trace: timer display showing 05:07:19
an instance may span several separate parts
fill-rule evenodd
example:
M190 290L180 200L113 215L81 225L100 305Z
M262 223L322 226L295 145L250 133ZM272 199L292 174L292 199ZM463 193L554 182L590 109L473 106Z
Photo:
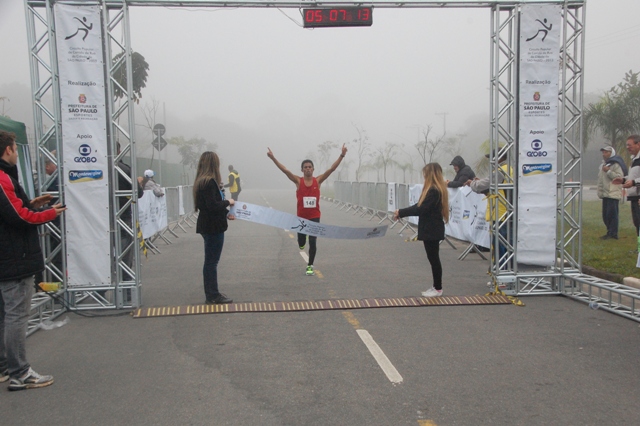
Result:
M372 7L344 7L342 8L315 8L303 9L304 28L325 27L372 26Z

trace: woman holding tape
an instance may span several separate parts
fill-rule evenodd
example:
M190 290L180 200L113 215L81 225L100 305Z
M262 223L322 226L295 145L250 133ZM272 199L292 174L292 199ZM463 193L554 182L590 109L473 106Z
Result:
M207 304L220 304L233 303L231 299L218 291L217 266L220 259L224 241L224 233L228 227L227 219L231 220L235 219L232 215L228 215L227 207L235 205L234 199L226 200L221 186L220 161L216 152L208 151L202 154L199 161L193 189L195 211L200 212L197 221L196 232L202 235L204 241L205 257L203 269L204 290Z
M445 224L448 220L448 195L447 184L443 177L441 166L437 163L429 163L423 168L424 184L420 198L417 204L403 209L395 210L394 219L410 216L419 216L417 240L423 241L424 247L431 266L433 279L433 287L421 294L425 297L437 297L442 296L442 268L439 256L439 246L445 235Z

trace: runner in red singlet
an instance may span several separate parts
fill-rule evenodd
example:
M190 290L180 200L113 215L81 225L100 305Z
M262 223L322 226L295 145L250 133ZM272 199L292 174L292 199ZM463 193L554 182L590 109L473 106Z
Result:
M302 177L295 175L280 163L268 147L267 155L284 174L296 185L297 207L297 216L316 222L320 222L321 213L319 208L320 188L321 184L337 169L347 152L347 147L343 144L340 156L327 171L317 177L313 177L314 169L313 161L307 159L302 162L301 169L303 173ZM314 275L314 268L313 266L317 249L316 244L317 237L309 236L309 259L306 271L306 275ZM305 249L307 235L298 233L298 243L301 250Z

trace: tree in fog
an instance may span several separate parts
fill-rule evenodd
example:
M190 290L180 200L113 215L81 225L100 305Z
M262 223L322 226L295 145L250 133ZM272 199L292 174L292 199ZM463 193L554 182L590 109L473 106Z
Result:
M131 55L132 67L132 84L133 96L132 101L138 103L142 96L141 91L146 85L148 74L149 65L141 54L133 51ZM114 69L113 76L117 83L114 87L114 95L116 99L121 99L125 95L127 88L127 78L125 57L124 56L125 52L121 52L113 58Z
M370 154L371 146L366 130L359 128L357 125L353 124L358 134L358 137L353 139L350 145L353 145L355 148L355 165L356 163L355 178L356 182L360 182L362 175L366 170L366 157Z
M144 120L144 124L138 124L138 126L145 127L143 128L148 129L151 139L149 142L150 145L157 136L153 133L153 129L157 122L156 117L159 110L160 102L152 98L150 103L146 102L140 109ZM149 168L153 169L155 153L156 149L152 147L152 156Z
M384 146L375 148L376 153L375 156L375 160L376 166L382 170L383 176L383 182L387 182L387 170L392 166L396 164L394 157L398 154L399 145L395 143L389 142L385 142ZM378 182L380 179L379 174L378 176Z
M333 149L338 147L337 144L331 141L326 141L318 145L319 161L319 169L325 170L328 169L331 163L331 153Z
M178 147L178 151L182 158L180 162L184 167L188 167L190 169L195 169L202 153L206 151L217 151L217 144L215 143L209 142L203 138L195 137L187 140L182 136L169 138L168 143Z
M413 162L407 162L403 163L399 162L396 162L396 167L402 171L403 179L402 178L402 183L407 183L406 175L408 171L409 173L410 179L411 179L413 172Z
M431 136L432 125L427 125L426 130L423 130L423 139L414 145L420 156L423 161L424 165L434 162L438 155L444 153L452 153L455 149L457 138L446 138L446 132L438 136Z
M602 96L599 102L590 104L586 109L585 118L586 125L584 139L585 145L588 145L590 133L600 131L605 139L619 152L624 152L627 135L640 132L640 88L639 73L629 72L625 76L623 81L611 89Z

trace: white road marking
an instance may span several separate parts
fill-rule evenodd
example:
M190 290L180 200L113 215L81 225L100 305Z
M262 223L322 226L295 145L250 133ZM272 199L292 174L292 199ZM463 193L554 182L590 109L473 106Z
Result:
M396 369L366 329L357 329L356 331L375 359L390 381L395 384L403 383L403 378Z
M304 251L300 251L300 254L307 264L308 264L309 258L306 252Z

